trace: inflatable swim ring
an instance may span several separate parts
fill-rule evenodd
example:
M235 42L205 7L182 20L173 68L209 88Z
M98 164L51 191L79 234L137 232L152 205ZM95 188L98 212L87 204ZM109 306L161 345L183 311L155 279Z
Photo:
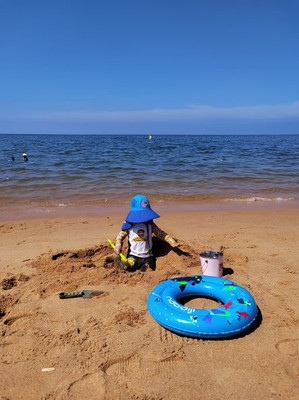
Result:
M194 275L175 278L163 282L156 286L151 292L148 298L147 305L149 312L156 321L165 328L180 335L198 338L220 338L232 336L237 334L249 327L255 319L258 311L255 301L248 291L232 281L222 278L203 275ZM219 307L211 309L195 309L182 304L182 300L188 297L206 297L215 299L222 303Z

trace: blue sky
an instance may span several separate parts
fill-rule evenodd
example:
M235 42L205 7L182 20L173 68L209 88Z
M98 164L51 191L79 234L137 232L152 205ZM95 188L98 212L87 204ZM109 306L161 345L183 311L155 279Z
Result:
M63 133L204 134L299 133L299 0L291 0L176 0L128 1L72 0L0 0L0 133Z

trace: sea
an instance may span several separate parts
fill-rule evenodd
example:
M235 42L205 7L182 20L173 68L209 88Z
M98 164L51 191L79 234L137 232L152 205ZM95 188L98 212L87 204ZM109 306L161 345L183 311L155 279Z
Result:
M149 197L152 202L192 202L249 203L291 203L299 201L299 135L151 135L85 135L0 134L0 207L12 210L19 210L27 208L52 210L56 208L108 204L128 204L134 194L143 194ZM22 153L27 153L28 162L23 162Z

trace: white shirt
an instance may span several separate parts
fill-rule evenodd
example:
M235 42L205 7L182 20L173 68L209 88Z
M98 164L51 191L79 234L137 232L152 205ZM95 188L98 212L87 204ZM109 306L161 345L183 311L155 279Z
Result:
M150 224L142 223L136 223L130 228L129 233L130 250L130 254L138 257L145 258L149 257L151 253L152 243L152 228Z

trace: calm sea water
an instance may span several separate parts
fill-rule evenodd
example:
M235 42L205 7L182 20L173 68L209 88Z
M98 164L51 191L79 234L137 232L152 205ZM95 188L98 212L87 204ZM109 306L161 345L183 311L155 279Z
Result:
M139 193L147 195L152 199L158 201L174 199L179 200L278 201L288 201L299 198L299 135L268 136L153 136L151 140L146 136L54 135L0 135L0 205L31 205L43 203L54 206L91 203L120 202L128 201L132 195ZM22 162L22 152L28 153L29 163ZM10 161L11 156L15 156L15 161Z

